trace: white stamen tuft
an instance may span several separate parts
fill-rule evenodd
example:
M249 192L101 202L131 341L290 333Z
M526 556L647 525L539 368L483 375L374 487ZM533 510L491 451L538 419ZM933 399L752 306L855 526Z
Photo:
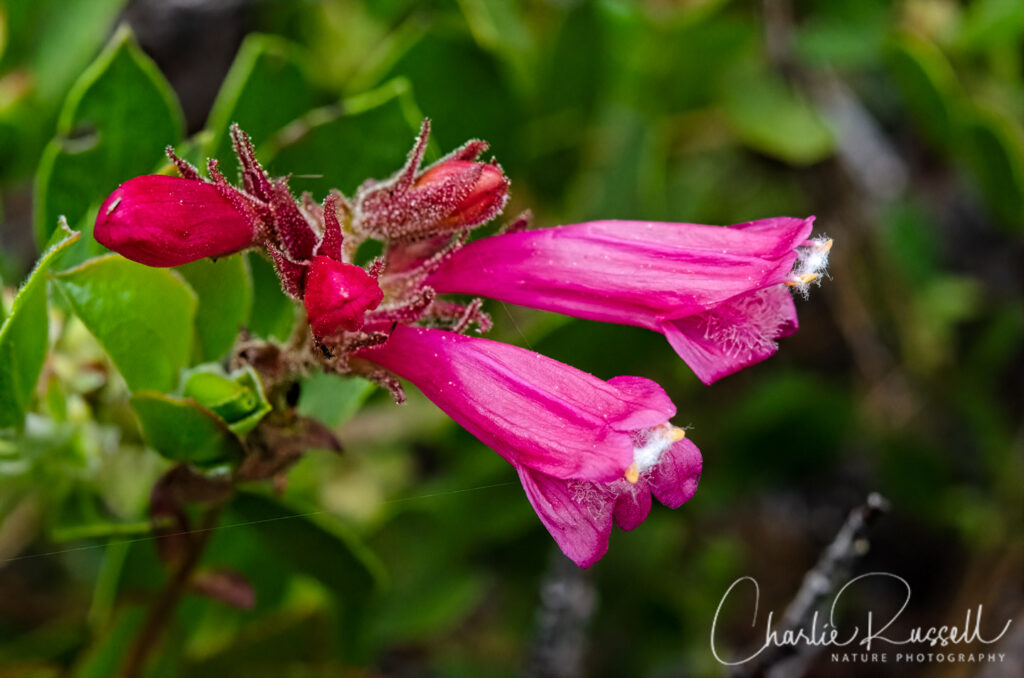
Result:
M633 463L627 471L626 478L631 483L635 483L639 476L653 468L660 460L661 456L671 445L685 437L686 432L667 423L662 425L648 429L640 438L638 446L634 447Z
M829 255L833 243L832 239L825 237L820 237L810 241L809 245L797 248L798 257L791 275L786 284L807 298L811 284L820 284L822 277L827 274L827 270Z

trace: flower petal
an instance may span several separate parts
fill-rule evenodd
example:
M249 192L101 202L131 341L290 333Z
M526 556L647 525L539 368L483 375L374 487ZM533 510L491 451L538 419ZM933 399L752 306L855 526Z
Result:
M676 414L676 407L662 388L656 383L646 378L630 376L617 376L609 380L608 384L615 387L619 392L624 402L628 402L627 415L611 424L616 430L628 432L665 423Z
M632 460L633 445L628 429L642 425L664 423L670 404L657 384L633 377L630 381L611 384L572 367L528 350L499 342L437 330L398 325L385 345L361 351L358 356L374 362L410 381L449 416L517 467L525 466L556 477L609 482L620 478ZM637 402L637 394L643 394L649 402Z
M797 255L795 249L811 231L812 219L779 218L726 227L651 222L601 221L493 236L472 242L454 253L426 282L440 293L466 293L594 320L635 325L660 331L661 320L703 312L735 296L786 281Z
M523 487L530 502L537 514L564 554L582 568L589 568L607 552L612 524L612 507L605 496L594 501L578 494L578 481L558 479L536 471L520 467L518 471Z
M776 339L790 335L798 329L797 313L791 295L784 286L776 286L740 296L702 313L666 321L659 327L671 345L706 385L774 355L778 348Z
M647 518L652 505L651 492L646 484L637 483L622 491L617 497L614 508L614 521L622 529L627 531L635 529Z
M796 330L795 308L781 285L789 280L798 257L797 247L805 243L813 225L812 219L774 218L725 227L650 222L604 221L499 235L477 240L454 252L426 281L439 293L462 293L486 296L504 301L594 320L640 326L664 333L681 357L708 383L772 355L776 350L775 339ZM724 339L725 346L715 347L716 339ZM707 337L702 336L710 326L715 330ZM766 304L775 315L758 308ZM778 288L769 294L759 292L769 288Z
M666 450L658 464L651 470L648 482L654 495L664 505L674 510L690 499L695 494L702 469L702 459L699 449L687 438L675 443L670 449Z

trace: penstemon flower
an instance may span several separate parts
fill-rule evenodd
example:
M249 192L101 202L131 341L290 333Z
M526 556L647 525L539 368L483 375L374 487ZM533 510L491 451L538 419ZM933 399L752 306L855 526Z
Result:
M602 221L498 235L472 242L449 257L426 281L436 292L472 294L588 319L640 326L661 332L702 381L709 383L773 355L777 349L776 340L797 330L797 315L787 286L804 293L826 265L831 240L808 240L814 219L773 218L725 228L691 224L618 221Z
M645 519L651 505L651 489L662 502L674 509L693 496L701 470L701 458L696 446L668 422L676 408L657 383L638 377L617 377L605 382L591 375L528 350L499 342L433 329L398 326L384 345L358 352L358 358L370 360L411 382L452 418L515 466L532 505L563 551L580 566L589 567L606 552L613 519L624 529L633 529Z
M681 356L707 384L775 353L775 340L796 331L797 320L790 289L804 293L823 271L831 241L809 239L813 219L773 218L725 228L689 224L607 221L528 231L528 214L515 219L502 233L467 244L470 231L499 215L508 198L508 182L499 165L477 161L488 145L475 140L421 171L430 126L426 120L404 167L386 181L366 181L351 201L335 190L319 205L305 194L296 202L283 179L270 179L256 160L250 139L235 126L231 135L242 166L242 188L230 185L209 161L210 182L168 150L182 177L138 177L118 188L101 209L95 231L98 240L126 256L149 265L167 266L256 246L269 252L287 294L303 302L311 330L305 356L327 371L363 376L388 389L399 403L405 398L398 376L409 381L452 418L515 466L530 503L563 552L581 567L589 567L605 553L613 523L629 531L644 522L654 497L674 509L694 495L701 470L701 453L680 429L668 423L677 410L660 386L644 378L622 376L606 381L522 348L466 335L471 326L484 333L492 326L479 298L463 303L438 296L447 293L478 295L586 318L640 326L662 332ZM355 253L367 238L384 241L383 255L363 267L354 264Z

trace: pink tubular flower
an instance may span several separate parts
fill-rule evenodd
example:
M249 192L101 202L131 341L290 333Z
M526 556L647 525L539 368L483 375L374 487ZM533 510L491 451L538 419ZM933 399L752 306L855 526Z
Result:
M663 503L674 509L694 495L702 463L697 448L668 422L676 409L659 385L640 377L618 377L606 382L584 372L522 348L445 331L399 325L385 344L360 351L356 356L373 362L410 381L453 419L515 466L531 504L564 553L582 567L589 567L606 552L613 520L629 531L644 521L651 505L651 491Z
M526 306L594 320L640 326L661 332L702 381L709 383L773 355L777 349L776 339L793 333L799 324L788 286L803 291L825 265L831 241L808 241L814 218L776 218L723 227L676 223L601 221L482 238L454 252L425 280L436 292L480 295Z
M134 178L121 185L108 197L99 210L94 231L95 239L108 248L145 265L157 267L176 266L203 258L223 256L251 246L257 238L254 228L214 185L182 178L159 175L148 175Z

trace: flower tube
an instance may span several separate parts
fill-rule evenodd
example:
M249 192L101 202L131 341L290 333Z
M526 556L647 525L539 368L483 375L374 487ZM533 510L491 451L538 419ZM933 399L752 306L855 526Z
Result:
M660 332L703 381L707 384L776 353L776 340L797 330L797 315L787 286L804 292L824 268L831 241L808 241L814 219L774 218L726 227L654 222L602 221L484 237L454 252L425 282L439 293L466 293L593 320L640 326Z
M676 409L662 389L652 381L637 377L616 377L608 382L549 358L512 345L439 330L398 325L385 344L356 354L412 382L450 417L516 467L530 502L564 553L584 568L594 563L606 551L613 518L626 530L642 523L651 505L650 492L671 507L678 507L694 493L701 468L700 453L679 429L668 424Z

